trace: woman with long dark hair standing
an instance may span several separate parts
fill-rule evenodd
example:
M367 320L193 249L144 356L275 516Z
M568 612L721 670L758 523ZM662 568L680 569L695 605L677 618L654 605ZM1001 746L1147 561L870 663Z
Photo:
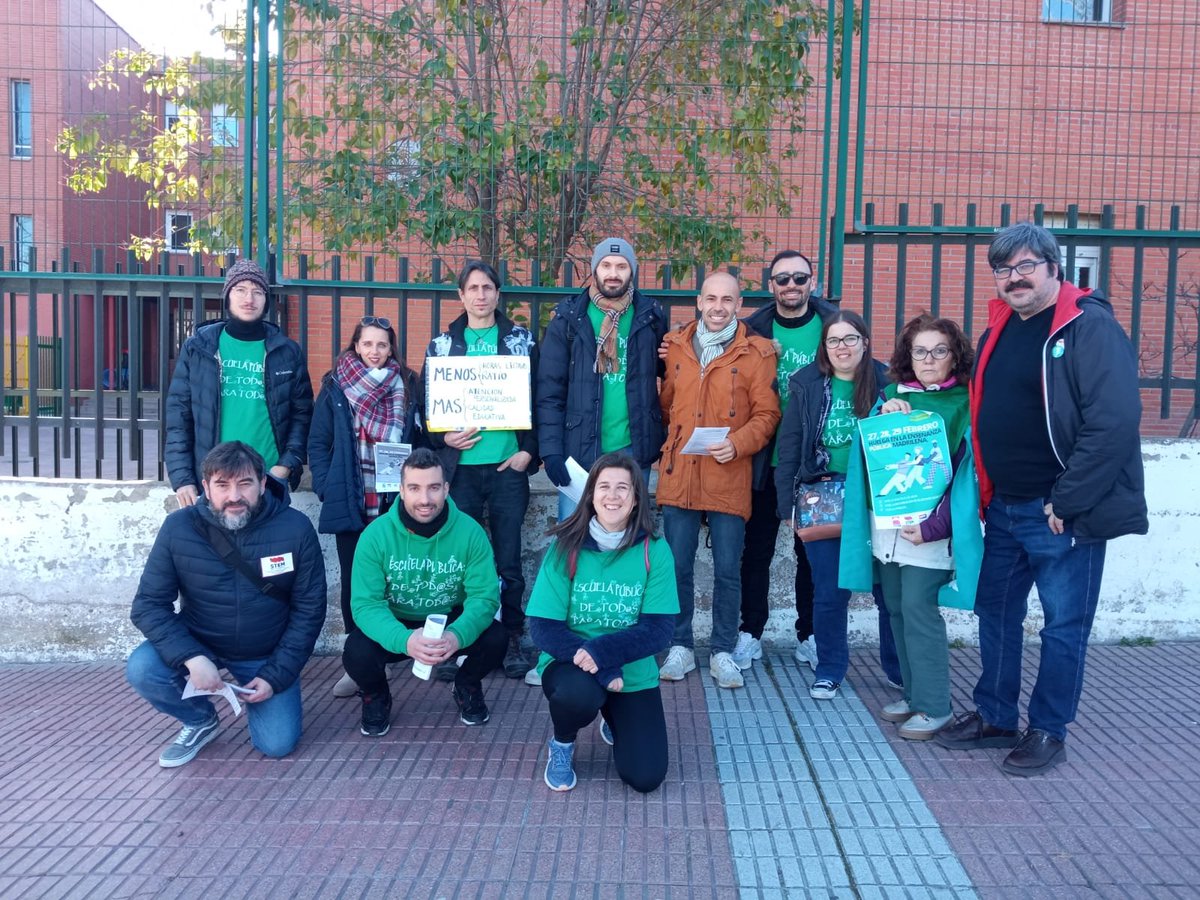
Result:
M824 320L816 361L793 374L789 380L789 400L778 435L779 460L775 475L779 517L796 525L795 501L801 484L844 481L857 422L871 412L886 381L886 367L870 356L870 333L862 316L847 310L839 310ZM841 537L806 540L805 549L811 566L814 590L814 636L817 650L816 679L809 692L814 699L834 699L849 666L848 623L850 592L837 587ZM895 651L881 597L875 597L880 610L881 661L887 666Z
M375 488L375 445L381 443L413 443L420 433L418 416L421 402L417 376L397 354L396 334L388 318L364 316L356 326L346 349L338 356L333 369L324 376L314 409L308 447L313 489L322 502L318 531L335 535L340 571L342 617L348 635L355 629L350 603L351 570L357 542L366 525L387 510L397 497L396 492L378 492ZM346 674L333 687L336 697L351 697L357 692L357 684Z
M572 514L550 530L555 539L545 554L527 609L532 638L542 651L538 666L553 725L544 780L553 791L570 791L576 783L573 761L577 733L601 715L600 735L613 747L614 764L621 779L640 793L654 791L664 780L668 763L666 727L655 655L669 646L679 608L672 554L665 540L656 535L647 489L638 464L628 454L610 453L601 456L592 466L580 502Z

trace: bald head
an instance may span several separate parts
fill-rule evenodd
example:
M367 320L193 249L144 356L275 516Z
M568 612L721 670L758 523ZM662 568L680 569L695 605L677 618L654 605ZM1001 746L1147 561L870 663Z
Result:
M739 284L736 278L727 272L717 272L708 276L703 283L698 299L697 304L704 327L709 331L720 331L736 318L742 303L742 298Z

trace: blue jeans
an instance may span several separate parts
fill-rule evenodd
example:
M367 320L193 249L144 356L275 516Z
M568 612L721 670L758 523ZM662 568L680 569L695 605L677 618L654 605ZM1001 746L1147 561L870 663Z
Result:
M129 684L157 710L178 720L184 725L196 727L209 722L215 714L212 700L208 697L180 698L187 680L185 668L173 669L167 666L151 643L147 641L137 647L128 658L126 673ZM259 703L245 703L252 746L268 757L283 757L292 752L298 743L302 732L302 708L300 684L299 679L288 688ZM218 667L226 668L242 685L254 678L267 660L249 660L237 661L213 660Z
M984 551L974 610L978 617L982 671L974 692L974 700L983 720L1001 729L1018 729L1024 628L1030 590L1036 583L1045 619L1038 672L1028 705L1028 725L1061 740L1066 738L1066 726L1075 719L1083 681L1087 644L1097 606L1106 548L1105 542L1076 543L1069 521L1060 536L1049 529L1043 500L1006 502L998 496L987 506Z
M460 465L456 468L449 493L461 511L482 524L485 505L496 568L501 581L501 620L507 634L520 636L524 628L525 620L522 603L525 586L521 550L523 525L530 495L528 474L510 469L496 471L496 464Z
M731 652L736 644L741 602L740 566L744 540L745 522L740 516L710 511L706 513L711 537L714 572L714 584L712 608L712 630L710 645L712 653ZM694 570L702 512L664 505L662 509L665 536L674 557L680 612L677 618L672 644L694 649L693 620L695 603Z
M564 494L558 490L558 521L561 522L571 515L575 510L578 504L571 500ZM645 485L649 488L651 473L651 466L641 467ZM612 452L622 453L626 455L632 455L632 446Z
M849 663L848 628L848 608L851 592L838 587L838 571L840 551L840 538L808 542L804 545L812 571L813 589L813 634L816 644L818 663L815 673L817 680L828 680L839 684L845 679ZM886 676L896 683L900 683L900 669L890 621L879 584L874 584L873 593L878 612L880 636L880 660Z

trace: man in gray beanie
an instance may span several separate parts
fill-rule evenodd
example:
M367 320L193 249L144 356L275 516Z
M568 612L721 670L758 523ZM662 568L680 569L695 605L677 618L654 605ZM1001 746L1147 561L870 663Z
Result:
M637 261L632 245L622 238L609 237L596 244L591 257L592 284L577 295L560 303L544 335L537 379L535 404L539 448L548 477L559 487L570 482L564 460L570 456L586 470L604 452L626 452L636 460L646 475L659 454L665 437L656 383L664 368L656 350L668 328L668 320L659 303L636 289ZM567 517L575 505L560 495L559 519Z
M226 319L203 324L182 345L167 396L165 462L168 476L181 506L191 506L199 495L201 462L212 447L225 441L242 440L261 454L272 476L296 486L302 471L313 404L313 394L303 350L277 326L265 320L271 300L267 273L254 261L241 258L228 269L222 295Z

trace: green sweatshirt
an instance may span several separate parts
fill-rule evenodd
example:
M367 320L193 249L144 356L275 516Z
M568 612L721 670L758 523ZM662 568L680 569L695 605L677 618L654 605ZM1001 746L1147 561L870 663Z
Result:
M451 499L447 498L448 518L444 526L429 539L410 532L399 519L399 503L367 526L360 538L354 557L351 585L351 605L355 622L365 635L390 652L404 654L413 629L400 620L423 622L427 614L448 613L460 606L463 613L446 628L456 636L462 649L472 645L489 625L499 606L499 588L492 550L482 526L458 510Z
M679 614L673 557L665 539L659 538L650 542L649 554L650 566L647 573L644 544L640 542L627 550L603 552L585 549L579 553L574 581L569 578L566 560L561 559L553 543L547 551L528 603L527 615L566 622L571 631L587 640L633 626L641 614ZM623 665L623 693L645 690L659 685L658 665L653 657L645 657ZM543 652L539 658L538 671L543 671L552 658Z

